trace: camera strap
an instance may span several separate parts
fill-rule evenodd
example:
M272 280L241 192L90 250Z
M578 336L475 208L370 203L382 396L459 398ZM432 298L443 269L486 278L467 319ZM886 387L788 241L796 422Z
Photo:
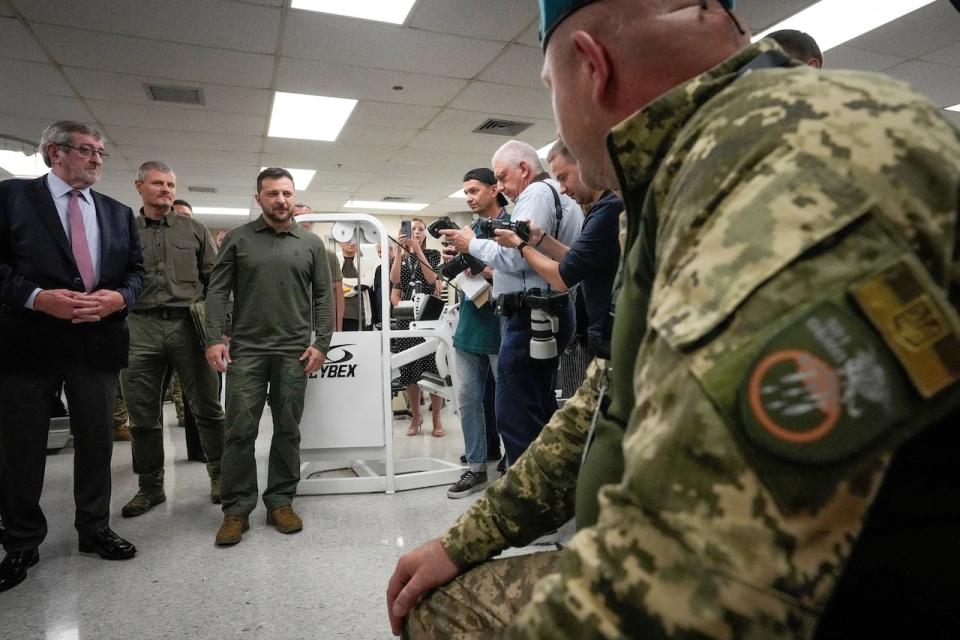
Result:
M558 238L560 226L562 219L562 207L559 194L555 188L545 180L549 177L545 172L536 177L533 182L541 182L551 190L554 199L555 213L555 229L553 237Z

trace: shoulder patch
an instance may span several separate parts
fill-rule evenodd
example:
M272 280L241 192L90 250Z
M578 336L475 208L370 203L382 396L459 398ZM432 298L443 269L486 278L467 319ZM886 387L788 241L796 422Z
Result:
M960 379L960 329L952 322L950 310L938 301L933 289L925 284L920 276L906 262L899 262L873 277L852 287L850 293L906 371L917 391L925 398L930 398Z
M832 302L819 304L771 337L760 349L746 369L739 390L739 412L745 435L759 447L786 460L803 463L830 463L839 461L866 449L909 415L910 407L916 402L907 379L883 341L850 310Z

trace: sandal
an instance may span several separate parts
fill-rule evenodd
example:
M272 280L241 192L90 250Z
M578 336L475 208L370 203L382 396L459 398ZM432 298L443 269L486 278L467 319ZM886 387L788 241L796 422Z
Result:
M419 434L422 424L422 416L418 414L416 415L412 415L410 424L406 432L406 436L415 436Z

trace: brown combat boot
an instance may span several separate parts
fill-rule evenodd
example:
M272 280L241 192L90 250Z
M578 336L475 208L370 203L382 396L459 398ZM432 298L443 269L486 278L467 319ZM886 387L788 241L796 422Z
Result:
M113 434L113 441L131 441L131 435L128 426L124 424L124 425L116 425Z
M216 545L221 546L228 546L236 544L240 542L242 537L242 533L249 529L249 521L247 516L242 516L234 514L225 514L223 523L216 535Z
M278 508L268 513L266 521L267 525L273 525L280 533L289 534L301 531L303 527L302 521L289 504Z

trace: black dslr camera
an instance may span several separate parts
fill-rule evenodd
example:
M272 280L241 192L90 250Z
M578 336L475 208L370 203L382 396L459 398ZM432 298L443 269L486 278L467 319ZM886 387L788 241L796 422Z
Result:
M523 242L529 240L530 228L529 223L523 220L515 221L509 221L486 218L479 221L478 230L478 238L487 239L491 239L495 238L494 230L499 229L509 230L516 232Z
M550 359L558 356L558 348L555 335L559 329L559 320L556 316L568 307L570 294L545 291L536 288L528 291L503 294L498 297L496 313L506 318L515 315L523 309L529 309L531 327L530 354L533 359Z
M446 279L453 279L462 272L469 268L474 275L478 274L487 266L484 262L468 254L458 253L455 257L441 265L439 269L440 275ZM429 225L427 230L433 238L441 238L440 230L446 229L457 230L461 228L446 216L436 219Z

